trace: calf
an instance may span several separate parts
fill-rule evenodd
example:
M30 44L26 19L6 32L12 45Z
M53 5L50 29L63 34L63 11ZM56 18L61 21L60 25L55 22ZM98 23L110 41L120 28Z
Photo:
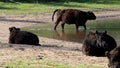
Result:
M107 31L103 32L99 32L97 31L95 32L90 32L86 37L83 42L82 50L83 54L91 56L105 56L105 52L108 51L109 52L110 51L117 46L116 43L117 42L113 39L115 38L112 38L109 34L108 36Z
M57 11L57 14L56 15L57 19L55 23L54 30L56 30L56 28L60 22L61 21L62 22L61 25L63 31L64 29L64 27L65 23L70 24L75 24L76 28L77 31L79 27L80 26L84 26L85 31L86 29L86 24L87 20L95 20L96 18L96 17L93 12L87 11L89 12L82 11L75 9L62 9L64 10L60 9L58 9L54 11L52 18L52 20L54 20L54 16Z
M34 34L30 32L25 31L21 31L20 28L12 27L9 28L10 34L9 39L9 43L16 44L24 44L35 45L39 45L39 40L37 36L37 35Z

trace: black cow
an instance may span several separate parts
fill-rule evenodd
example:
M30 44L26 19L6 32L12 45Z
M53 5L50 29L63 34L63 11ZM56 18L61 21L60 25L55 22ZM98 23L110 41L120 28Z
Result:
M52 19L53 20L54 20L54 16L57 11L56 18L57 16L57 19L55 23L54 29L55 31L57 26L60 22L61 20L62 24L61 22L62 30L64 30L64 27L65 23L70 24L75 24L76 26L76 30L78 30L79 26L84 26L85 31L86 29L86 24L87 20L95 20L96 18L96 17L93 12L87 11L89 12L82 11L75 9L62 9L64 10L60 9L56 9L53 14Z
M21 31L20 28L12 27L9 28L10 34L9 39L9 43L16 44L23 44L36 45L40 45L39 42L39 38L37 37L38 36L30 32L25 31Z
M106 52L106 56L108 57L109 61L108 67L111 68L120 68L120 46L115 48L111 51L110 52Z
M90 32L86 37L83 42L82 50L83 54L91 56L105 56L105 52L108 51L108 52L115 48L117 45L115 39L114 41L114 37L113 39L109 34L108 36L107 31L103 32L99 32L98 31L94 32Z

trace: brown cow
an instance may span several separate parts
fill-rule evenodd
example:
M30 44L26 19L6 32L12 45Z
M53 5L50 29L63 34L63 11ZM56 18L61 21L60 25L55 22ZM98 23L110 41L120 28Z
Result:
M108 52L115 48L117 46L116 42L114 38L107 34L107 31L103 32L99 32L98 31L94 32L90 32L86 37L83 42L82 50L83 54L90 56L99 56L97 57L101 56L105 56L105 52L108 51Z
M30 32L25 31L21 31L20 28L12 27L9 28L10 34L9 39L9 43L16 44L23 44L36 45L40 45L39 42L39 38L37 37L38 36Z
M111 51L110 52L106 52L106 56L108 57L109 61L108 67L111 68L120 68L120 46L119 46L115 48Z
M56 16L57 18L56 22L55 23L54 29L55 31L57 26L60 22L61 21L62 21L61 26L62 26L62 30L64 30L64 27L65 23L70 24L75 24L76 26L76 30L78 30L79 26L84 26L85 31L86 29L86 24L87 20L95 20L96 18L96 17L93 12L87 11L89 12L82 11L75 9L62 9L64 10L60 9L56 9L58 10L55 10L53 14L52 19L53 21L55 13L57 12Z

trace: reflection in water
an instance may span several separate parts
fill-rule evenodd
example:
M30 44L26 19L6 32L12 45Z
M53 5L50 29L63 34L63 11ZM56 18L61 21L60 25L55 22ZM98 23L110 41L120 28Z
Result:
M54 31L54 36L53 34L54 37L53 38L62 40L69 41L80 42L80 44L83 40L86 34L86 31L78 31L69 33L64 31L65 30L60 31L62 32Z

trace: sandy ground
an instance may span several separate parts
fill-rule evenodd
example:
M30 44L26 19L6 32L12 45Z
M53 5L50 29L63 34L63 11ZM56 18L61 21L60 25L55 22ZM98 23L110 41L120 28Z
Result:
M13 47L9 47L8 43L9 31L9 27L14 26L19 27L23 27L27 26L40 24L43 23L52 23L51 18L52 14L50 13L45 13L47 14L36 15L38 14L34 15L30 14L31 15L11 15L1 14L0 17L0 61L1 67L3 63L7 62L11 62L16 61L16 59L20 58L24 60L24 58L30 56L28 57L36 58L40 57L50 60L48 59L62 63L67 64L74 66L78 65L79 64L83 64L92 65L101 66L105 68L107 67L107 65L108 61L106 57L94 57L86 56L81 53L81 48L82 44L73 42L69 42L60 40L51 39L43 37L39 37L41 46L37 46L33 47L29 45L13 45ZM120 11L105 11L103 12L95 12L96 16L99 18L117 17L120 17Z

